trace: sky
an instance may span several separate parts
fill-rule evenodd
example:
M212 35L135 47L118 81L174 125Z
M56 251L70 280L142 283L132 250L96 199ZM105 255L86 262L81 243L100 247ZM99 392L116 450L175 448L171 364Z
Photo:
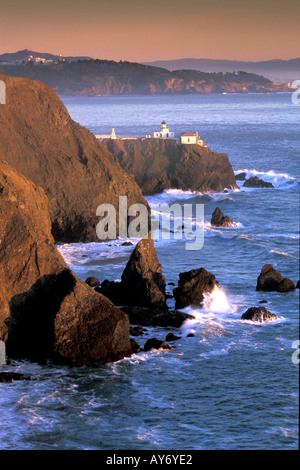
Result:
M141 62L185 58L205 58L258 61L278 58L289 59L300 56L300 0L138 0L0 0L0 53L13 52L25 49L62 55L89 56L93 58Z

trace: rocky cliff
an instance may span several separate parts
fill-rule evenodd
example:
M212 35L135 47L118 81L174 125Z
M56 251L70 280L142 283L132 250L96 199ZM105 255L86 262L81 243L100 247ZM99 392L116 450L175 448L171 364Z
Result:
M102 142L118 160L123 169L129 174L133 174L135 179L145 194L154 194L170 188L185 190L193 190L203 192L214 192L229 188L238 188L232 168L227 155L213 152L207 147L202 147L198 145L182 145L171 139L164 139L145 138L135 140L107 139Z
M100 142L89 131L72 120L62 102L51 88L39 82L20 78L5 77L0 75L0 79L6 83L7 96L5 105L0 105L0 159L6 160L9 164L36 184L44 189L49 199L49 207L52 224L52 232L56 241L74 242L83 241L97 241L95 228L97 224L96 209L101 203L111 203L118 209L118 199L120 195L128 196L128 205L135 203L146 203L141 191L132 178L123 171L118 162Z
M115 307L108 299L77 278L68 268L55 246L51 233L51 223L48 211L48 201L43 190L19 174L6 163L0 161L0 339L6 341L8 357L41 360L50 358L56 362L72 365L92 365L120 359L132 353L129 337L129 323L128 316Z

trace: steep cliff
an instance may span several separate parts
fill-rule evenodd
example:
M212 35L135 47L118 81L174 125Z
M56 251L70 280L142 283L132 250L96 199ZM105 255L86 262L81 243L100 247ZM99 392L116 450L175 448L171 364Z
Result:
M101 203L110 203L118 209L118 199L120 195L128 197L128 204L139 203L147 204L140 189L131 176L127 175L120 166L118 162L98 140L89 131L72 120L62 102L51 88L39 82L20 78L0 76L5 83L7 92L6 105L0 105L0 159L6 160L9 164L36 184L44 189L49 199L49 207L52 224L52 233L57 241L75 242L82 241L97 241L95 228L97 224L96 209Z
M171 188L204 192L214 192L229 188L238 188L232 168L227 155L213 152L209 148L198 145L182 145L171 139L164 139L145 138L135 140L107 139L102 142L107 148L118 160L123 169L129 174L133 174L137 182L145 194L153 194Z
M117 360L132 353L129 337L129 321L127 315L119 310L105 297L95 291L71 272L55 247L51 232L51 225L48 209L48 201L43 190L35 185L4 162L0 161L0 339L6 341L8 357L25 358L36 360L43 360L50 358L56 362L72 365L97 364Z

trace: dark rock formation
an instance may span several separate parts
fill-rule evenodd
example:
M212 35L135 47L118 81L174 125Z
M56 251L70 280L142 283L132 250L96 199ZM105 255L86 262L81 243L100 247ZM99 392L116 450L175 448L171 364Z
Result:
M264 322L268 322L277 320L277 316L269 311L264 307L251 307L243 314L241 318L244 320L250 320L254 322L260 322L260 323Z
M225 227L235 227L237 224L231 220L227 215L226 217L218 206L213 213L212 216L211 220L211 224L212 226Z
M130 326L130 335L135 336L140 336L144 334L145 329L140 325L136 326Z
M180 339L180 337L175 335L172 333L168 333L166 337L166 341L175 341L179 339Z
M130 339L131 344L133 353L139 353L141 351L141 347L140 346L134 339Z
M273 291L282 292L288 292L294 290L296 288L293 282L288 278L283 278L283 276L274 269L272 264L267 264L263 266L263 267L257 281L256 291L264 291L269 292Z
M252 177L246 180L243 185L244 187L261 188L274 188L274 186L272 183L266 182L256 176L254 177Z
M117 161L95 137L92 133L72 120L62 102L52 89L40 82L17 78L7 77L1 75L0 79L5 81L7 93L7 104L0 107L0 159L6 160L9 164L36 184L44 189L49 199L49 208L52 224L52 233L56 241L71 242L85 241L83 242L98 241L95 228L100 219L96 215L96 209L100 204L109 203L115 207L118 215L119 196L128 196L128 207L134 203L147 204L140 189L131 176L126 174Z
M19 373L11 372L0 372L0 383L11 383L16 380L16 381L25 380L30 380L30 377Z
M91 287L96 287L100 286L100 282L98 278L92 277L88 277L90 278L87 278L85 282Z
M107 148L118 160L123 169L129 174L133 174L136 181L142 189L144 194L158 193L170 188L207 192L220 191L226 188L238 188L234 174L227 155L213 152L209 148L198 145L179 145L175 140L163 139L145 138L133 140L108 139L102 142Z
M128 241L124 242L120 245L123 246L131 246L134 244L132 242Z
M97 291L108 297L113 302L117 305L123 306L126 305L137 306L154 310L165 311L167 310L165 289L166 285L165 277L162 275L161 266L159 262L155 248L153 239L149 238L140 240L135 247L123 272L120 282L108 281L103 281L100 288L97 288Z
M212 292L215 287L219 287L219 284L216 280L214 275L210 273L204 268L194 269L188 272L180 273L178 283L178 287L174 289L173 293L176 301L175 308L184 308L190 305L193 306L199 306L203 302L205 293Z
M152 349L165 349L169 350L172 349L165 341L159 340L155 338L154 338L147 340L147 341L144 346L144 351L146 352L151 350Z
M296 288L300 288L300 280L298 280L296 287Z
M121 308L129 317L130 323L136 324L137 323L144 326L149 326L172 327L179 328L186 320L195 318L192 315L178 311L168 311L162 312L148 308L137 307L131 306L125 306Z
M238 181L244 181L246 178L246 173L244 172L242 172L240 173L236 175L235 174L235 179Z
M0 339L6 342L7 356L13 358L27 358L38 361L50 358L56 362L72 365L98 364L120 359L132 353L129 337L129 325L128 316L115 307L111 302L76 277L69 269L55 247L51 232L51 223L48 211L48 201L42 189L36 186L5 163L0 161L0 185L3 189L0 195Z

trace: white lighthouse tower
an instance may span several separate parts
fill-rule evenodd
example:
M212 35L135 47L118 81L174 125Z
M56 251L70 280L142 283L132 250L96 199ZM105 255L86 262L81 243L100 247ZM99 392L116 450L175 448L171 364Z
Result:
M164 121L162 121L161 126L161 130L157 132L154 132L153 136L155 137L153 138L174 138L174 132L170 132L169 128L167 127L167 123Z

